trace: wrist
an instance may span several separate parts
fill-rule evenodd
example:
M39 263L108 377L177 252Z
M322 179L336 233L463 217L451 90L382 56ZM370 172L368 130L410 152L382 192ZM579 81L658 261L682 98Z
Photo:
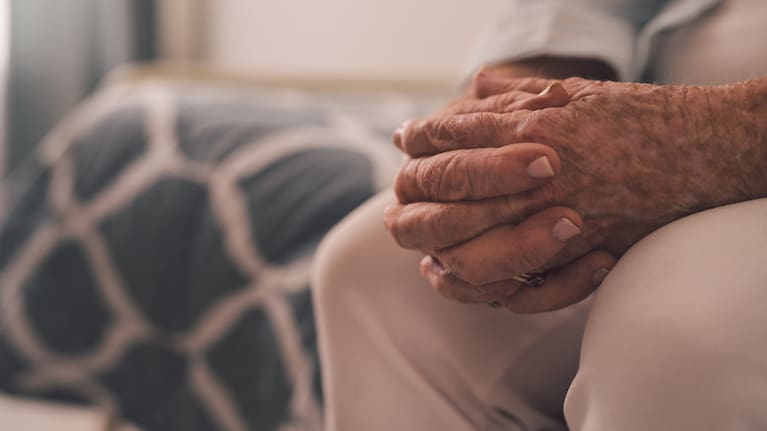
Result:
M731 137L730 142L731 150L745 189L751 199L767 197L767 77L723 86L715 89L723 93L726 125L726 130L730 131Z
M654 121L646 124L645 129L650 131L648 142L664 142L669 145L663 154L669 161L669 169L678 170L685 183L684 188L678 191L681 211L676 216L685 215L711 208L759 198L767 197L767 125L767 79L759 83L751 81L723 86L662 86L649 89L647 98L639 98L645 106L660 106ZM652 97L656 93L661 97Z

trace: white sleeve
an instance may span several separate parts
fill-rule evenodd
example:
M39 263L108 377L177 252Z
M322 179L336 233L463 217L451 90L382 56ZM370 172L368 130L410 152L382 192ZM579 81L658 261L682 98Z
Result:
M635 79L631 73L637 33L642 26L657 13L666 0L510 0L509 8L505 16L481 34L469 64L471 73L485 64L494 64L545 55L599 59L612 66L621 80Z

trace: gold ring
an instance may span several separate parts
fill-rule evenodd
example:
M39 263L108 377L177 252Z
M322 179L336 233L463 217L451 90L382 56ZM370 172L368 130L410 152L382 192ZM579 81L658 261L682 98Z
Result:
M520 274L512 277L512 279L526 286L535 288L539 287L543 284L545 280L543 276L539 274L530 274L524 273L526 274Z

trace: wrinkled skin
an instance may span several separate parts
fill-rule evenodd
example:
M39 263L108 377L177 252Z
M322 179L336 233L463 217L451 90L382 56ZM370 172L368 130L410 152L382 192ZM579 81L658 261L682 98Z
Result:
M395 133L394 144L413 158L405 161L394 184L400 204L386 209L386 225L402 247L421 250L431 256L422 260L421 271L443 295L466 302L498 301L516 313L557 309L586 298L621 254L651 231L674 220L707 208L767 196L767 137L764 130L767 107L763 81L723 87L661 86L569 79L559 84L543 79L503 80L480 78L476 99L464 102L460 110L429 119L412 121ZM530 272L546 273L546 283L541 288L525 288L510 279L513 275ZM581 230L578 235L561 242L551 229L564 216ZM532 178L525 167L545 155L554 174L549 178Z

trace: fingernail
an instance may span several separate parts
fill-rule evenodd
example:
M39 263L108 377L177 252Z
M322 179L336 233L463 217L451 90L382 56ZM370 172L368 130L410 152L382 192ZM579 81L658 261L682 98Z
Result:
M610 270L606 268L602 268L595 272L593 278L593 284L596 288L597 287L601 284L608 274Z
M556 82L553 82L543 90L540 94L541 95L545 95L549 94L553 92L555 88L562 87L562 83L558 81L554 81Z
M404 127L398 127L394 132L392 137L392 141L394 145L398 148L402 149L402 136L404 131Z
M544 179L553 177L555 173L551 164L547 156L541 156L528 165L528 173L532 178L539 179Z
M581 233L581 229L571 221L564 217L558 220L553 229L553 235L557 240L561 242L565 242L572 238Z
M388 205L384 210L384 216L388 216L394 212L396 210L397 206L393 204L392 205Z

